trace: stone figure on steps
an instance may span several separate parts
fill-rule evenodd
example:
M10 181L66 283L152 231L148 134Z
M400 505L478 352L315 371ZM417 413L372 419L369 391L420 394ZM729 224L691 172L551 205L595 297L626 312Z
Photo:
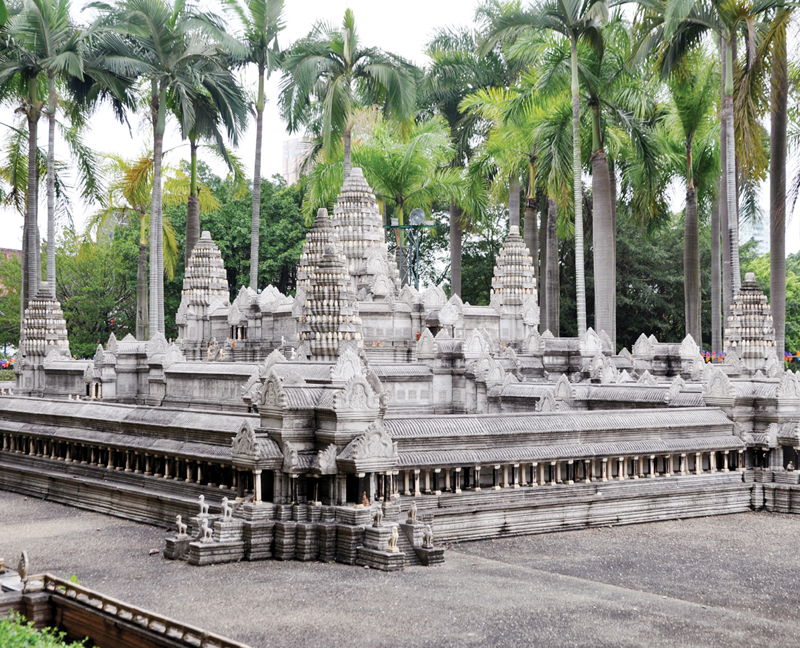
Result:
M373 524L374 527L381 527L382 525L383 512L382 507L378 506L376 509L373 516L374 521Z
M408 523L415 523L416 521L417 509L416 502L412 500L411 506L408 512Z
M203 543L209 543L213 541L212 534L212 529L208 525L208 519L203 519L201 523L201 536L200 541Z
M366 492L363 492L362 497L362 506L367 507L371 506L370 505L370 501L368 497L367 496Z
M426 525L424 531L423 535L422 544L423 548L429 549L433 548L433 533L432 529L430 525Z
M221 506L222 510L222 515L224 520L231 519L232 517L233 508L229 505L227 497L223 497Z
M386 551L391 553L395 553L399 552L398 545L399 536L398 529L395 524L392 528L391 536L389 538L387 543L387 547Z
M187 526L184 522L183 524L181 515L176 515L176 521L177 537L185 537L187 534Z
M204 497L201 493L201 495L199 495L200 515L208 515L209 513L209 505L204 501Z
M26 551L22 551L20 559L17 566L17 571L22 582L22 583L27 584L29 572L29 562L28 557Z
M790 461L787 466L786 470L790 472L793 472L795 469L793 464L794 463Z

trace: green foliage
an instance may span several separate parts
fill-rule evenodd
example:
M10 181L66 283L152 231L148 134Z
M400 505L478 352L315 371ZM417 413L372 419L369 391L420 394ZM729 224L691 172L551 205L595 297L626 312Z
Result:
M34 628L33 623L27 622L17 613L12 611L5 619L0 619L0 645L4 648L82 648L86 641L68 643L65 639L66 633L49 628L40 631Z
M20 302L22 269L21 268L21 258L16 255L9 258L3 257L0 261L0 283L3 287L0 291L0 345L8 345L17 346L20 338Z
M120 338L135 327L135 273L137 249L132 243L132 237L121 236L105 237L96 242L67 230L62 238L56 252L57 266L57 297L61 303L67 324L71 351L74 357L93 357L98 344L105 342L112 331ZM132 280L129 269L132 265L134 269Z
M786 260L786 337L785 347L788 352L795 353L800 350L800 252L788 256ZM741 248L740 257L742 273L753 272L760 287L769 298L770 294L770 257L769 253L760 256L756 254L756 242L751 240Z

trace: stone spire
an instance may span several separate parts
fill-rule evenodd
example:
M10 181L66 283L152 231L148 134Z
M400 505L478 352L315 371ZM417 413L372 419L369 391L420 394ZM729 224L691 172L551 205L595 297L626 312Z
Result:
M299 338L313 360L332 361L347 348L358 348L363 346L360 317L351 279L347 269L347 258L343 253L338 237L325 209L320 209L311 230L307 233L298 271L298 288L297 299L302 301L298 322Z
M182 301L189 305L208 306L216 300L228 301L229 297L227 277L219 248L212 240L209 231L204 231L192 252L186 270L185 277L183 282Z
M751 372L761 369L769 356L775 353L775 333L770 308L765 295L756 282L754 273L747 273L738 294L734 297L727 319L724 338L724 349L726 354L734 352Z
M345 180L334 210L333 225L336 229L342 249L346 257L348 270L353 279L353 285L359 300L369 300L376 297L383 298L389 295L395 295L400 290L400 280L396 262L389 252L386 244L382 220L375 197L360 168L353 168L350 175Z
M47 282L41 282L34 298L30 300L24 315L23 327L21 331L21 346L27 362L33 362L36 356L43 358L54 350L67 358L71 357L65 320L60 304L52 295Z
M520 305L531 299L536 303L536 287L532 259L517 226L512 226L497 259L492 281L493 299L503 305Z

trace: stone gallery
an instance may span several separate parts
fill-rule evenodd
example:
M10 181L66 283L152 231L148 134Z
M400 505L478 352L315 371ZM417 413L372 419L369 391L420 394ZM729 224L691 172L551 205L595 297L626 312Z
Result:
M195 564L261 559L337 561L388 570L443 561L443 543L616 524L734 513L760 508L791 513L800 511L800 471L795 470L800 439L800 382L776 357L769 305L751 275L747 276L726 320L724 364L707 364L692 338L670 344L642 335L632 349L616 353L607 335L589 329L581 338L558 338L540 328L533 264L517 228L511 227L494 271L490 306L472 306L434 286L422 292L401 284L397 264L387 248L376 199L358 168L346 180L332 216L320 209L302 250L295 298L268 286L257 292L243 287L231 304L223 257L206 231L188 261L174 343L157 334L147 341L112 336L91 361L71 361L63 313L45 285L26 311L16 389L0 398L0 488L172 528L163 554Z

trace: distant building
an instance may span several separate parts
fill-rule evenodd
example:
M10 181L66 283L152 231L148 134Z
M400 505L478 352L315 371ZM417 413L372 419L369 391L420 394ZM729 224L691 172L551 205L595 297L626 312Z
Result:
M299 180L304 162L311 148L311 143L304 137L288 139L283 144L283 158L282 175L288 185L293 185Z

